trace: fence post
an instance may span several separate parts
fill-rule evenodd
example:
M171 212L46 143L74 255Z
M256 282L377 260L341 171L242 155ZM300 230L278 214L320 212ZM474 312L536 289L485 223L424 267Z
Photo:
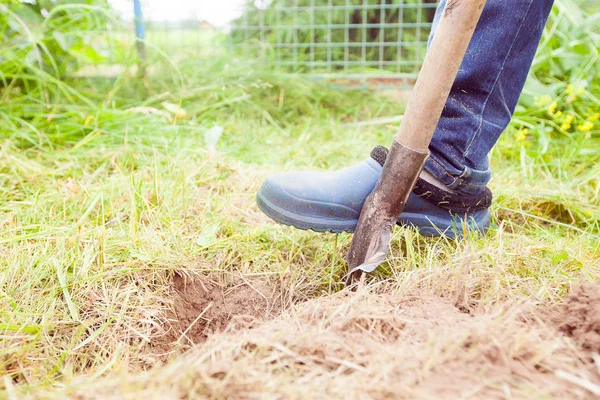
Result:
M139 72L140 76L144 77L146 72L146 59L145 36L145 23L143 17L142 5L140 0L133 0L134 8L134 17L136 40L136 46L140 60L139 65Z

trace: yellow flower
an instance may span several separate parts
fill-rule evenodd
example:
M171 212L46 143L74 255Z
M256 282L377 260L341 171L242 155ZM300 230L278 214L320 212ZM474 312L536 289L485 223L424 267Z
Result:
M554 115L554 114L556 110L558 105L556 101L555 100L548 108L548 110L549 114Z
M585 89L583 87L579 87L576 92L577 94L582 95L585 93Z
M557 118L561 117L563 113L561 112L563 111L558 110L560 111L558 111L553 115Z
M528 128L523 128L517 132L516 139L517 142L522 142L526 140L527 138Z
M574 86L572 84L568 84L566 87L565 92L568 96L569 95L573 94L574 90Z
M573 121L574 121L574 116L570 114L566 115L561 125L560 124L560 129L564 130L566 131L570 129Z
M594 126L593 122L589 121L587 121L582 124L578 125L577 129L582 132L587 132L591 130Z
M539 97L536 102L536 105L539 107L544 107L552 103L552 98L549 96L548 95L544 95L544 96Z
M597 113L592 114L594 115L588 116L588 120L593 122L594 121L598 121L596 120L600 119L600 113L596 112Z

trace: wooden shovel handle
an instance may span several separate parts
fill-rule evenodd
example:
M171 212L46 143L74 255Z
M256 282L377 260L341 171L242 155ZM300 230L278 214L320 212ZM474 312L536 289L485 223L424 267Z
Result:
M400 143L416 151L427 151L452 86L485 4L487 0L448 0L441 17L432 42L426 56L411 96L401 125L395 139Z

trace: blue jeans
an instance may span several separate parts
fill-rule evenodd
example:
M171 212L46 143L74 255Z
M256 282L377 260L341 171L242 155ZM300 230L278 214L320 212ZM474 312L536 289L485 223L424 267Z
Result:
M497 140L510 121L529 71L545 25L553 4L553 0L488 0L462 63L430 145L431 155L424 168L449 187L460 193L477 193L482 190L491 178L488 155ZM430 43L446 1L442 0L437 10L430 38Z

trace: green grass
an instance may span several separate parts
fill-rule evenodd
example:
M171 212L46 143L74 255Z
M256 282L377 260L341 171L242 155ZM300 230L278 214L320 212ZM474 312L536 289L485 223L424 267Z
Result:
M169 278L174 271L190 269L201 275L209 272L286 277L291 287L299 286L295 301L325 294L341 287L337 280L344 267L349 235L323 235L276 225L257 211L253 197L264 176L283 169L334 169L360 160L374 143L387 144L396 127L347 128L346 122L397 114L402 108L385 98L365 92L341 92L297 78L241 70L242 74L185 75L189 86L175 92L158 90L140 104L162 110L162 101L180 102L188 117L170 123L166 117L131 113L121 94L129 88L117 81L111 90L116 106L100 107L94 111L75 105L57 105L47 113L38 112L32 123L43 134L40 138L25 127L4 131L0 158L1 200L0 265L4 265L1 280L3 370L16 384L36 387L68 381L79 375L145 368L146 340L154 334L154 324L163 320L162 310L168 307ZM403 280L407 274L448 269L449 280L468 257L470 290L464 307L475 310L490 309L507 300L525 297L558 302L579 279L598 279L600 271L600 212L598 196L600 169L596 154L565 152L569 139L557 139L550 144L551 160L515 144L509 131L493 154L494 227L488 236L454 243L439 239L425 239L406 229L397 229L390 260L377 276ZM215 153L207 152L203 133L216 122L225 129ZM443 291L438 273L421 283ZM598 139L593 136L589 147L597 149Z
M376 144L389 144L397 126L379 125L352 128L348 123L401 114L403 107L386 97L364 91L340 90L302 78L213 61L200 64L193 61L158 65L144 83L126 74L112 81L60 81L42 69L18 63L4 72L0 106L0 371L0 387L16 393L61 397L60 386L76 386L79 380L132 373L152 367L150 342L160 332L156 328L165 322L173 293L170 280L176 271L212 277L230 285L235 276L271 278L282 282L295 304L340 290L350 235L316 234L274 224L257 210L253 196L268 173L299 169L335 169L359 161ZM373 277L378 280L388 279L402 287L405 283L453 300L464 310L477 315L525 301L557 306L577 283L600 278L600 127L596 120L588 132L576 128L600 110L600 88L588 62L597 62L597 50L581 54L587 62L568 70L572 77L559 79L553 69L562 56L553 52L558 44L550 43L530 81L555 79L551 100L564 115L548 114L550 104L534 105L540 96L530 87L512 124L492 153L493 228L486 237L470 237L459 242L422 238L410 229L396 228L389 260ZM217 124L225 129L213 152L207 149L205 132ZM583 80L588 83L583 92L568 103L569 82L576 85ZM175 104L186 112L178 120L163 103ZM569 112L575 117L569 129L560 128Z

